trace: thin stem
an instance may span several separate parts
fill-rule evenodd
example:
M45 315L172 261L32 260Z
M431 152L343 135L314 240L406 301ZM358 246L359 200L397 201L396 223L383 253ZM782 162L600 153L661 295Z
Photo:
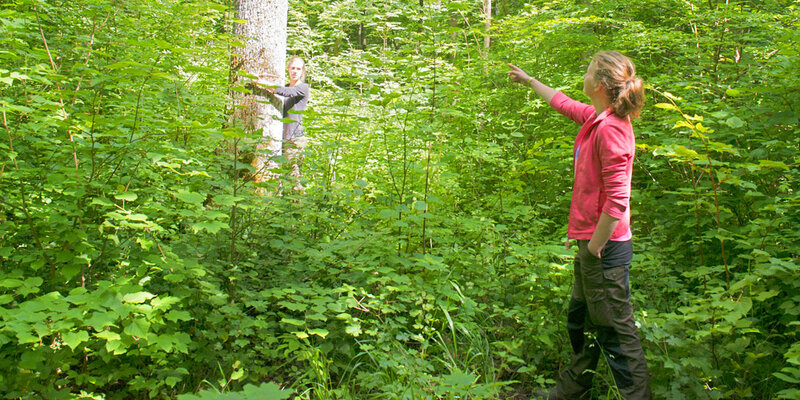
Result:
M7 120L5 108L5 105L2 105L2 117L3 125L7 133L9 142L10 152L12 153L14 152L13 143L12 137L9 129L7 124ZM16 169L18 170L18 166L17 164L16 157L14 157L13 160L15 168Z
M38 12L34 6L34 9L40 34L42 39L48 56L50 61L53 72L56 73L57 69L52 56L45 36L42 27ZM74 163L76 171L76 177L77 179L78 162L75 144L72 132L68 129L68 135L72 146ZM61 107L62 111L66 117L67 115L63 100L59 94L59 100ZM61 89L59 85L55 85L60 94Z

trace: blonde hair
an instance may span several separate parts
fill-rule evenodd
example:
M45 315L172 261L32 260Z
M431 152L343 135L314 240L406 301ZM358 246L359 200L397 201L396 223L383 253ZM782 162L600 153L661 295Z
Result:
M594 79L601 84L608 92L612 110L616 114L621 117L625 117L629 115L634 118L638 118L644 105L644 92L643 81L636 76L636 70L632 61L621 53L614 51L601 51L594 55L592 62L595 66Z

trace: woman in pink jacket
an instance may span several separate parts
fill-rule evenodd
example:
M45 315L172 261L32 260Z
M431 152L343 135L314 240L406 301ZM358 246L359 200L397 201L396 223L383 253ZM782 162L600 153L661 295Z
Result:
M591 101L590 105L573 100L538 81L513 64L508 74L514 81L530 87L556 110L581 126L574 145L574 182L567 237L577 240L578 250L574 265L575 280L569 307L567 327L573 351L571 364L561 372L557 385L548 393L540 393L540 399L578 399L588 395L601 351L605 354L619 390L625 399L651 399L646 362L635 324L630 298L629 271L632 258L632 236L630 228L630 202L632 166L636 148L630 118L638 116L644 102L643 82L636 77L633 62L615 50L596 53L585 74L583 91ZM586 332L596 331L596 340L587 340Z

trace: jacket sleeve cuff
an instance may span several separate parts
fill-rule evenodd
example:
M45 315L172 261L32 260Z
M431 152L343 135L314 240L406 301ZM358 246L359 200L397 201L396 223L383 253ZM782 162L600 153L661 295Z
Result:
M607 214L613 218L617 219L621 219L624 217L628 207L608 201L604 205L602 211Z

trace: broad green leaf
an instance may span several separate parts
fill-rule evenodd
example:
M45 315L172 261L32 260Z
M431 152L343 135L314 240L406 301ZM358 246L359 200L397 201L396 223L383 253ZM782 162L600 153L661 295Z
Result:
M362 332L360 323L356 323L356 324L349 325L345 328L345 332L350 335L356 337L358 337Z
M138 197L137 193L131 192L126 192L119 194L113 196L118 200L122 200L130 202L135 201Z
M324 340L329 333L329 331L325 329L309 329L307 332L312 335L316 335L322 337Z
M181 381L181 377L169 376L165 379L165 383L170 387L174 387L177 383Z
M774 372L773 375L774 376L786 382L797 384L800 384L800 378L798 378L792 377L780 372ZM800 374L797 375L800 376Z
M733 128L740 128L744 126L745 125L744 121L743 121L737 117L734 116L727 119L725 123L730 127Z
M282 318L279 322L283 323L296 326L304 326L305 322L304 321L290 318Z
M181 310L171 310L165 314L165 318L169 320L174 322L181 321L187 321L192 320L191 314L189 312Z
M112 202L105 198L101 197L95 197L94 199L93 197L91 204L94 205L98 205L106 207L112 207L114 204Z
M23 285L23 281L19 279L9 278L7 279L0 280L0 287L9 288L14 288L19 287Z
M237 369L232 372L229 378L229 380L236 381L242 378L244 374L244 370L242 369Z
M146 338L150 327L150 322L143 318L139 317L140 318L135 318L125 327L124 332L129 335L139 338Z
M473 384L477 381L477 377L471 374L467 374L459 371L454 372L454 373L443 376L443 382L445 385L459 387L465 387L469 386Z
M151 293L147 292L137 292L135 293L130 293L123 296L123 301L127 303L139 304L151 299L155 297L155 295Z
M106 341L105 346L106 350L110 353L117 355L123 354L127 351L124 343L120 340L109 340L111 341Z
M99 332L103 332L105 327L110 326L116 326L115 323L119 317L118 313L114 311L101 312L97 311L92 313L90 318L85 321L84 324L93 328Z
M224 222L220 221L202 221L192 225L192 228L195 233L198 233L205 230L209 233L214 234L218 233L220 230L224 229L229 230L230 228L228 224Z
M82 330L77 332L70 332L62 333L62 339L65 345L69 346L74 352L81 343L88 341L89 337L88 332Z
M199 204L203 202L206 197L199 193L182 190L178 190L178 191L174 193L175 197L184 202L194 204Z
M144 214L135 213L127 216L128 221L129 220L136 221L140 221L142 222L147 221L148 217Z
M106 330L104 330L94 334L94 336L103 339L110 341L116 340L120 340L121 338L119 334L115 332Z
M293 331L295 332L290 332L294 335L299 339L307 339L309 336L307 332L301 331Z
M761 167L772 168L776 168L786 170L790 169L789 168L785 163L780 161L764 160L759 160L759 164Z

